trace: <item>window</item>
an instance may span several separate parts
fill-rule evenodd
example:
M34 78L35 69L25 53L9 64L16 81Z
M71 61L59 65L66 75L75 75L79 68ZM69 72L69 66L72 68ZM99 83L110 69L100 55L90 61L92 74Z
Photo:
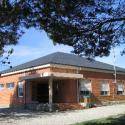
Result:
M19 82L18 85L18 97L23 97L24 93L23 88L23 82Z
M123 95L124 93L124 85L121 83L120 82L117 86L117 94L119 95Z
M0 84L0 91L4 89L4 84Z
M14 87L14 83L7 83L6 86L8 89L13 89Z
M110 94L110 90L108 81L104 80L102 81L101 82L101 95L106 96Z
M85 97L86 96L90 96L91 94L92 89L91 86L91 80L81 80L80 83L80 94L81 98Z

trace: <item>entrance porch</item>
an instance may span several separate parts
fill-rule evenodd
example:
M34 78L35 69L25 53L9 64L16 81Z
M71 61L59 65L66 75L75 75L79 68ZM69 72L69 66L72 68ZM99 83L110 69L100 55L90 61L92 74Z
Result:
M79 94L78 83L78 79L79 79L84 76L80 75L78 77L78 73L75 78L73 73L73 77L70 73L71 76L70 77L58 76L51 75L46 77L35 77L35 78L30 76L25 78L25 103L26 105L33 104L47 104L49 108L49 111L52 111L53 105L54 104L63 103L67 103L74 104L74 103L78 104L79 100ZM68 72L67 74L69 75Z

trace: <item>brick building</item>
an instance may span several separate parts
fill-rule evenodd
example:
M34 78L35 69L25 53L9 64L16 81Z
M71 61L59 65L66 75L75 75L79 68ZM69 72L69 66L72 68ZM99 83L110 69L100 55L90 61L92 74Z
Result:
M96 104L102 104L106 102L116 102L116 101L120 102L125 101L125 69L116 67L117 73L117 83L114 83L114 73L113 66L111 65L96 61L90 61L85 58L70 54L60 52L56 52L29 62L16 66L11 69L6 70L1 72L0 81L0 106L24 105L34 103L49 103L50 105L54 103L65 103L69 104L74 103L85 103L87 98L91 98L91 103Z

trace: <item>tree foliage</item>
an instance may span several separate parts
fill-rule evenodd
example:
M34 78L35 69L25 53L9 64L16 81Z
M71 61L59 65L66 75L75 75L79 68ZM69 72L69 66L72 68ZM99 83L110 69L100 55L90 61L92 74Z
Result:
M44 30L53 41L55 43L63 44L71 46L74 48L73 52L81 55L90 57L101 56L107 56L110 54L111 48L116 46L123 45L124 47L125 43L124 39L125 37L125 0L1 0L0 7L0 49L2 50L5 45L16 44L23 33L23 29L26 28L34 27L40 30ZM125 50L123 50L123 54L124 52Z

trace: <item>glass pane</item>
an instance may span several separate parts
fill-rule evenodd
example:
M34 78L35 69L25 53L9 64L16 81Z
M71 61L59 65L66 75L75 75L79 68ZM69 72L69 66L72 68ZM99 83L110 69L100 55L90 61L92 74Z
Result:
M121 84L117 85L118 92L119 91L124 91L124 87L123 84Z
M108 91L101 91L101 95L108 95Z
M119 95L123 95L125 93L122 91L117 91L118 96Z
M0 89L1 91L4 87L4 84L0 84Z
M91 85L91 81L89 80L81 80L80 83L80 90L83 91L91 91L92 90Z
M19 82L18 85L18 97L23 97L23 82Z
M105 83L102 83L101 86L101 91L109 91L109 84Z
M88 96L90 96L91 92L89 91L80 91L80 93L81 97Z
M7 88L12 89L14 88L14 83L7 83Z

